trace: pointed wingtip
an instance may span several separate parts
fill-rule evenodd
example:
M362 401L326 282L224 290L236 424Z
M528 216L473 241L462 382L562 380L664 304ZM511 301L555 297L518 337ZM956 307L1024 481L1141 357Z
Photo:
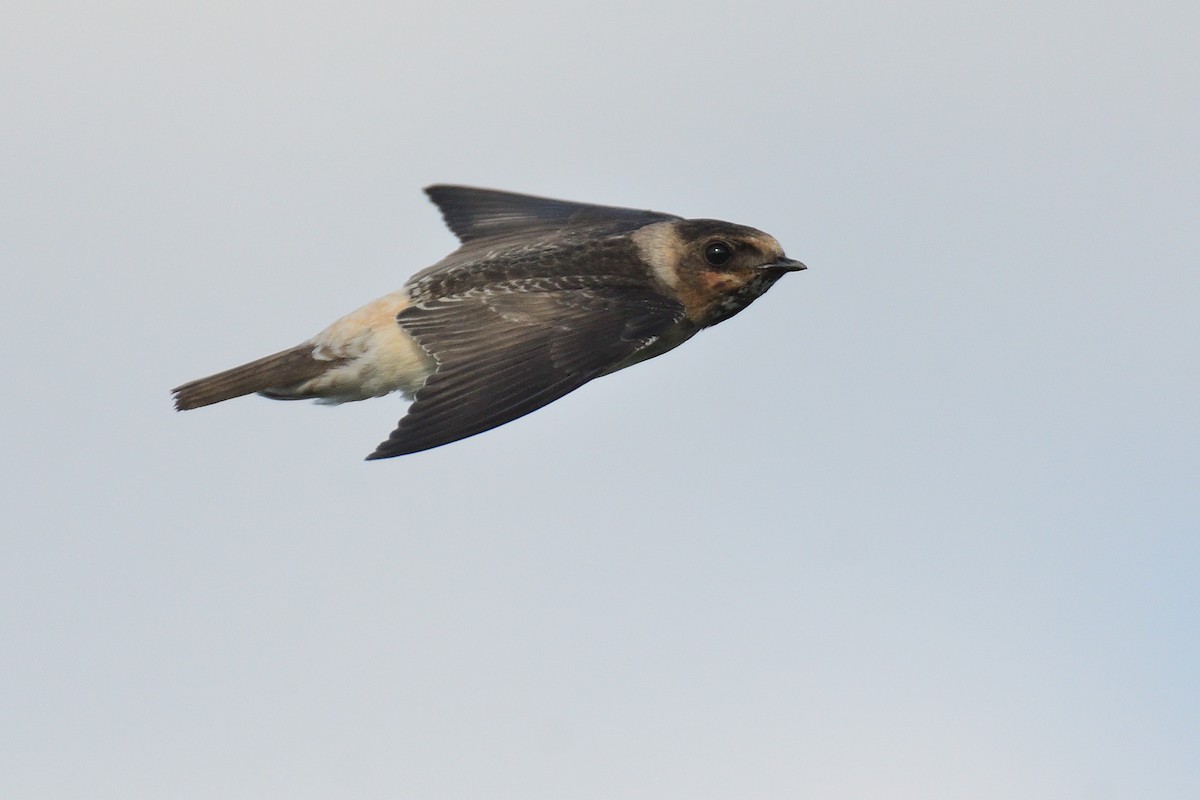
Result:
M416 451L399 446L397 442L393 437L389 437L378 445L375 450L365 457L364 461L375 461L393 458L411 453Z
M446 184L439 183L427 185L423 189L423 191L431 201L437 204L439 196L443 195L449 191L453 191L457 189L467 189L471 188L452 184Z

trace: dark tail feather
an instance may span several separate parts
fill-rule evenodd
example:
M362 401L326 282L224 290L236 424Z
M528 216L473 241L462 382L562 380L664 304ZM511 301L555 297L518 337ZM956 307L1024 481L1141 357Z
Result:
M232 369L186 383L172 390L177 410L193 409L248 394L275 389L282 389L319 376L341 362L313 359L313 345L306 344L268 356Z

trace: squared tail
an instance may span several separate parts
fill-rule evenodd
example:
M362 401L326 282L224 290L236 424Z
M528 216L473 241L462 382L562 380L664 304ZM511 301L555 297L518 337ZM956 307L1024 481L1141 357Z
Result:
M319 376L331 368L339 365L340 361L320 360L314 358L312 344L304 344L213 375L188 382L172 389L176 410L187 410L209 405L252 393L285 389Z

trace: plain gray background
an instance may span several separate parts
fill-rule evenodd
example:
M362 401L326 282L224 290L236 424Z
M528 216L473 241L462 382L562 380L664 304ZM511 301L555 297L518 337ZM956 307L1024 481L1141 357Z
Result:
M0 555L0 794L7 798L1194 798L1200 795L1200 313L1200 64L1195 3L638 3L12 3L0 15L2 325L4 530ZM395 397L330 409L249 398L182 415L171 410L170 387L296 343L450 251L455 244L420 187L455 182L736 221L768 230L811 269L788 277L746 313L664 357L595 383L526 419L471 440L401 460L362 462L404 411Z

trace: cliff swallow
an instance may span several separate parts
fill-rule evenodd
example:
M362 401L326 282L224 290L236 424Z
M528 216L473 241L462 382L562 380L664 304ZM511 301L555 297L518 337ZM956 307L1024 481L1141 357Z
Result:
M775 238L754 228L710 219L687 219L656 212L575 203L484 189L439 185L425 189L462 245L441 261L415 274L402 288L350 313L302 344L233 369L186 383L173 390L176 409L184 411L255 392L273 399L310 399L331 405L399 392L413 401L397 428L368 458L381 459L422 451L481 433L532 412L597 378L667 352L698 332L738 314L786 273L806 269L802 263L788 258Z

